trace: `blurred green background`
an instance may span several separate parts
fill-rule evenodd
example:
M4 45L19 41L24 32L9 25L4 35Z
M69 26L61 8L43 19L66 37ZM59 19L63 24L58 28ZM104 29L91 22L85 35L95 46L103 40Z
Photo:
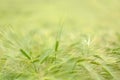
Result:
M120 20L120 4L119 6L120 0L0 0L0 30L8 33L10 37L10 32L3 28L7 27L12 26L15 32L14 34L18 36L23 35L25 36L19 38L23 39L24 44L29 41L26 40L25 42L24 37L29 40L29 37L38 41L40 41L40 43L53 44L55 40L57 34L60 30L61 26L63 26L62 38L64 42L65 41L69 43L68 44L74 41L78 40L78 39L80 35L78 34L83 34L99 36L99 34L103 36L101 37L107 37L106 34L108 34L110 35L116 32L119 32ZM12 37L13 41L16 39Z
M94 31L94 29L97 30L102 28L107 30L110 29L115 29L117 30L120 24L120 4L119 6L120 1L118 0L0 0L0 23L1 27L3 27L9 25L9 24L12 25L12 26L20 29L21 28L27 29L29 30L33 28L39 28L54 29L59 27L60 22L64 22L64 27L68 30L72 29L70 30L85 31Z
M8 32L2 28L12 26L14 30L19 37L22 33L22 35L26 35L26 36L29 40L28 36L32 36L32 39L36 38L37 40L49 44L47 43L53 44L57 33L60 31L61 26L63 26L63 28L62 37L64 41L68 41L69 44L70 40L76 41L78 38L80 33L81 34L94 35L96 36L100 34L104 35L104 37L108 37L104 34L110 34L110 35L116 32L119 32L120 20L120 4L119 6L120 0L0 0L0 29L6 32ZM34 36L31 34L35 33L35 35ZM41 37L40 38L40 39L37 38Z

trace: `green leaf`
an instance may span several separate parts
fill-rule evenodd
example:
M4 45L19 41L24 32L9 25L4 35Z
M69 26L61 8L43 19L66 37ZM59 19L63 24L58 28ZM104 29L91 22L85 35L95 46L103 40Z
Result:
M56 41L55 47L55 51L58 51L59 43L59 41Z
M119 79L116 75L113 70L106 65L104 65L102 66L104 70L108 73L109 73L110 76L113 77L114 80L119 80Z
M20 49L20 51L24 56L30 60L31 60L31 57L22 49Z
M86 63L82 63L81 65L88 71L90 75L93 80L103 80L101 79L102 77L94 70L95 69L91 67L90 64Z

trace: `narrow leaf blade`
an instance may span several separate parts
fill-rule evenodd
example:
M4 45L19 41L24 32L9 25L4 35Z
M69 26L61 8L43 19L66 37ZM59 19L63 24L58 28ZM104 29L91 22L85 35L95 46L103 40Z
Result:
M20 49L20 51L24 56L30 60L31 60L31 57L22 49Z

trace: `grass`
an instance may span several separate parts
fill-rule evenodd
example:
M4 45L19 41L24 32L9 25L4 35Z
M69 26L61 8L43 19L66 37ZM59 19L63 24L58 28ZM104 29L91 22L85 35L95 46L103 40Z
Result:
M22 0L14 1L16 0L11 0L11 2L7 0L5 1L1 0L0 3L0 61L0 80L119 80L120 78L119 73L120 75L120 48L119 17L120 19L119 12L120 14L119 8L120 8L119 4L119 0L100 0L102 1L96 0L91 1L87 0L83 1L73 0L65 0L57 1L53 0L49 1L43 0L38 1L38 0L33 1L33 0L26 1Z

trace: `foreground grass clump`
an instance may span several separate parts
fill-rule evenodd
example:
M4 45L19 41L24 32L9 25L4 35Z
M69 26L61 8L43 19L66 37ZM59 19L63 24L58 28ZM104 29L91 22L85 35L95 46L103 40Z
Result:
M16 32L8 30L9 31L4 31L0 34L1 38L1 42L0 43L1 44L0 49L1 54L0 59L0 80L119 80L120 78L119 73L120 75L120 51L119 47L120 47L119 39L120 35L119 34L112 36L110 35L105 38L101 36L98 36L101 38L86 36L88 35L80 35L80 38L77 38L77 40L70 43L68 39L69 44L65 44L67 39L65 40L54 40L53 44L45 44L45 42L41 43L40 40L33 39L35 38L33 37L39 34L34 32L31 36L30 32L28 35L17 34ZM109 41L110 37L114 37L114 40L110 40ZM64 35L62 35L62 38L64 38Z

